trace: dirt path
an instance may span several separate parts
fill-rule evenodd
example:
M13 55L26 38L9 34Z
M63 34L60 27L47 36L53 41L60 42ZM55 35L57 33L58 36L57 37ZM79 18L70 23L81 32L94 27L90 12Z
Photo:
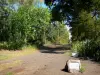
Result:
M46 48L40 50L33 54L21 57L12 59L10 60L0 61L0 64L5 63L10 63L17 60L21 60L22 62L21 64L15 67L11 67L7 69L0 72L0 75L7 75L8 72L10 72L14 74L15 75L73 75L75 74L68 73L61 70L63 69L65 65L67 60L71 58L70 57L63 53L66 51L61 49L63 48L59 48L51 47L53 48L48 48L44 47ZM100 75L100 65L94 62L88 61L86 60L82 61L81 59L82 64L85 64L86 71L82 74L81 73L79 74L76 75Z

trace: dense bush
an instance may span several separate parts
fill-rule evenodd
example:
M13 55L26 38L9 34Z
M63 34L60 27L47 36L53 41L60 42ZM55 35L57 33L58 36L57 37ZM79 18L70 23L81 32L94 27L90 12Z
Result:
M87 41L83 41L79 42L79 41L73 43L72 47L72 51L80 53L79 54L79 56L83 57L87 57L95 59L96 61L100 61L100 40L95 40L97 41L91 40L85 40Z
M75 19L75 21L71 23L72 29L72 37L73 35L72 40L75 41L83 41L88 39L92 39L96 37L94 36L97 36L98 31L98 27L100 26L96 25L95 19L93 18L92 18L91 14L85 11L81 11L81 12L78 17L76 21Z
M11 49L16 49L20 48L25 45L30 43L31 44L35 44L39 45L43 44L43 40L45 36L46 38L46 34L44 37L44 33L46 33L48 25L50 25L50 14L48 9L44 8L39 8L32 6L21 6L18 10L11 13L9 17L9 42Z
M9 6L7 9L6 1L3 1L4 0L0 1L0 3L4 4L4 2L5 2L5 6L0 7L0 11L3 11L1 12L0 13L0 41L1 43L0 48L3 49L1 48L6 49L4 48L11 49L19 49L23 46L29 44L35 44L40 45L44 43L44 38L46 38L45 32L46 33L48 29L48 27L50 24L50 20L51 18L49 10L47 8L37 7L32 5L28 6L24 5L20 5L17 10L13 10L12 7L10 10ZM7 12L10 11L10 13ZM5 43L6 41L6 45ZM10 4L9 5L10 7Z
M92 14L86 11L82 10L79 15L77 19L73 22L72 22L71 26L72 24L72 37L73 35L72 39L74 43L73 42L73 46L72 49L77 51L79 54L79 56L87 57L94 58L96 60L100 60L100 37L99 39L100 35L100 18L96 16L94 17L92 17Z
M68 42L68 32L63 23L59 22L60 23L55 25L57 26L54 26L51 22L51 16L50 12L48 8L39 7L35 5L31 4L30 5L24 4L20 4L20 2L18 8L14 10L14 7L12 1L10 5L8 2L8 5L2 6L2 8L0 6L0 8L2 12L0 12L0 44L1 42L0 47L0 49L20 49L24 46L32 44L30 45L33 45L34 44L39 46L45 44L46 42L47 41L54 42L62 44L64 44ZM3 3L3 0L1 1L0 2L2 2L2 4L6 3L6 0ZM6 10L3 10L4 9ZM5 16L2 16L3 15Z
M48 41L51 41L52 43L59 44L68 44L69 38L69 34L65 24L57 21L53 22L56 24L51 24L48 29L47 37Z
M71 50L74 52L76 52L80 55L78 56L84 56L85 52L84 54L85 42L81 41L77 41L73 43L72 46Z

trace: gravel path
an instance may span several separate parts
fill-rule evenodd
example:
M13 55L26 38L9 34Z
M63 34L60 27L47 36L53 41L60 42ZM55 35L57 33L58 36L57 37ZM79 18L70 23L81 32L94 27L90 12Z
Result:
M0 61L0 64L4 63L8 63L9 61L9 63L13 61L20 60L22 61L22 64L15 67L11 67L5 70L0 72L0 75L6 75L7 72L11 72L15 75L100 75L100 64L86 60L81 60L82 64L85 64L86 71L82 74L83 73L76 74L72 74L67 72L61 71L63 70L67 60L71 58L72 57L70 57L65 54L64 55L65 50L61 50L61 48L47 48L43 49L40 49L42 50L38 51L33 54L21 57L15 58L10 60Z

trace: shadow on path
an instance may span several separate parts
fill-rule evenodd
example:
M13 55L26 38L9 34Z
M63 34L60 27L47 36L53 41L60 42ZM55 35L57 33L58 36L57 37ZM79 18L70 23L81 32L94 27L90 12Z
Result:
M58 54L62 54L66 52L66 50L70 50L70 45L69 44L67 45L45 45L41 47L39 48L41 49L39 49L41 53L45 53Z

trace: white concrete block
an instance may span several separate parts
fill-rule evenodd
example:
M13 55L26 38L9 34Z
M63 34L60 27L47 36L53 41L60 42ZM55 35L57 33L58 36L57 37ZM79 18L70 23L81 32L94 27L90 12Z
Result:
M74 73L79 72L81 68L81 64L80 60L68 60L67 63L68 67L68 71L72 73Z

